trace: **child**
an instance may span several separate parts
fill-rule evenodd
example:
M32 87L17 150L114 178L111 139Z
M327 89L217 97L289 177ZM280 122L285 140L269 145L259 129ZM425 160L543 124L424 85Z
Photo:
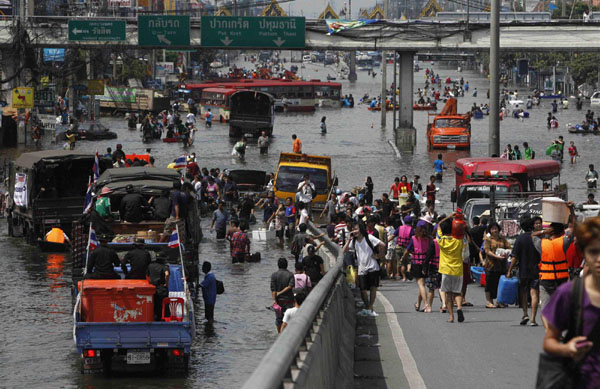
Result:
M295 289L303 290L307 293L310 289L312 287L310 278L305 273L304 266L302 262L295 262L295 276L294 274L295 281Z
M574 146L574 141L570 141L570 145L568 149L568 150L570 157L571 164L574 164L576 161L577 156L578 158L578 151L575 145Z
M430 182L426 187L426 200L435 203L436 193L436 186L435 184L436 178L433 174L430 177Z

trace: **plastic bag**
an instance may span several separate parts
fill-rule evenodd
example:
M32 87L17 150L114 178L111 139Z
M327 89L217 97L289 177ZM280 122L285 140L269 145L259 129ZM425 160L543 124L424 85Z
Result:
M347 266L346 271L346 280L349 285L355 285L356 283L356 271L353 266Z

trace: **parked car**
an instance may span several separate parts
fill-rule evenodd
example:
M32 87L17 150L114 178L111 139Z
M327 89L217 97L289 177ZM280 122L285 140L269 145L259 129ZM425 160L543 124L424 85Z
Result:
M117 138L117 134L111 131L106 127L102 124L98 122L85 122L87 123L82 123L76 126L75 134L76 140L96 140L113 139ZM66 140L66 130L62 130L56 134L56 141L62 141Z

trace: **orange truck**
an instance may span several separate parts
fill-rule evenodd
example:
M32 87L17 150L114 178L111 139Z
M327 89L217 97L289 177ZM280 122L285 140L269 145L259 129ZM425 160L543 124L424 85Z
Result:
M461 148L466 149L470 149L471 132L471 113L461 114L457 114L457 100L454 98L449 98L442 110L439 114L429 114L428 117L427 131L428 147L429 150L441 148L452 149ZM433 120L431 123L429 120L433 115Z

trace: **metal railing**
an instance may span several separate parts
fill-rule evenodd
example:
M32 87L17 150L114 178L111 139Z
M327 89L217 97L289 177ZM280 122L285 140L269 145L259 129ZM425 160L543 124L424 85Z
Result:
M319 314L339 280L343 275L343 257L340 247L325 236L325 248L337 258L334 265L330 267L325 275L311 292L301 306L294 318L271 347L256 369L243 386L244 389L253 389L258 388L263 389L283 387L285 382L292 380L292 371L295 366L300 351L306 351L307 338L316 321ZM321 233L313 224L309 223L310 232ZM329 266L329 261L325 260L325 265ZM307 367L303 366L302 371Z

